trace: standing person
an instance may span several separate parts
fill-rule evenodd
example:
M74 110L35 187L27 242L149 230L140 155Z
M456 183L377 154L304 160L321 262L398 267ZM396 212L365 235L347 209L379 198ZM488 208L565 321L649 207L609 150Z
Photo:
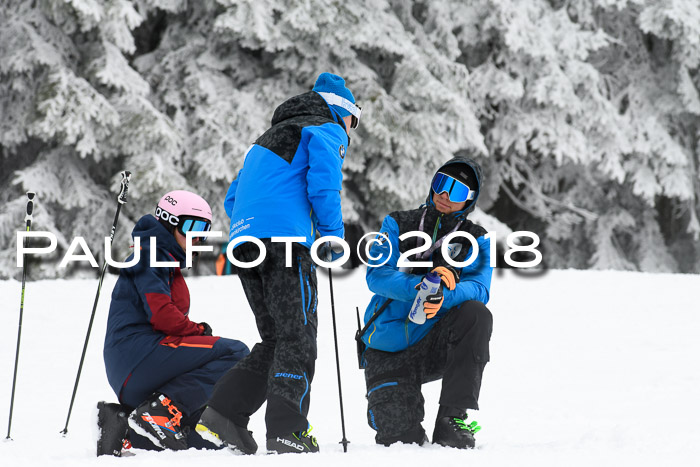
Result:
M421 424L424 416L424 399L420 389L423 383L443 379L432 443L459 448L474 448L474 433L479 430L475 422L467 424L466 409L477 409L483 369L489 360L489 342L492 330L492 315L485 305L488 301L492 271L489 254L489 241L483 228L467 219L467 215L474 209L481 186L481 169L472 159L456 157L441 166L433 177L426 204L414 210L393 212L384 219L381 232L388 238L374 244L370 253L377 260L370 262L366 275L367 284L374 295L365 313L366 327L359 333L367 349L360 356L365 369L368 405L368 423L377 433L375 439L378 444L390 445L397 442L422 444L429 440ZM456 270L447 263L441 252L441 246L446 236L455 231L469 232L478 242L478 257L471 265ZM424 300L423 307L427 318L423 324L417 324L407 319L416 295L416 286L430 270L439 275L441 283L438 292ZM432 267L416 267L410 272L396 266L401 254L424 243L413 238L400 242L398 237L410 231L423 231L432 237L432 247L410 261L433 261ZM466 237L453 237L447 249L453 262L463 262L472 256L472 245ZM378 265L388 257L386 264Z
M266 251L266 259L254 268L237 268L246 296L254 314L261 339L249 355L218 382L196 429L204 436L247 454L255 453L258 446L247 428L250 416L266 401L267 450L275 452L317 452L319 448L307 419L310 401L310 387L315 370L317 319L317 287L315 267L311 260L309 249L316 235L344 237L340 198L342 179L341 169L349 142L348 131L358 125L360 114L353 95L341 77L330 73L321 73L312 91L290 98L275 109L271 128L258 138L247 154L242 169L229 188L224 205L231 219L230 242L239 236L251 236L260 239ZM236 247L233 253L239 261L250 262L258 258L260 252L255 244L248 242ZM271 237L302 237L303 241L292 244L291 267L286 264L285 244L271 241Z
M157 448L177 450L210 445L197 436L188 436L189 430L193 428L217 380L250 351L241 341L212 336L212 329L206 322L197 323L189 319L190 295L181 271L186 259L186 235L187 231L206 232L210 230L212 218L210 207L205 200L193 193L179 190L166 193L157 204L155 215L145 215L135 225L131 236L140 239L140 260L133 266L122 269L112 294L103 353L108 380L121 404L98 403L98 420L101 430L97 453L120 455L123 438L130 438L136 448L135 438L133 432L148 438ZM159 262L171 262L165 267L151 265L151 238L156 240L155 260ZM193 237L194 245L204 238ZM132 431L131 436L127 435L127 415L128 425Z

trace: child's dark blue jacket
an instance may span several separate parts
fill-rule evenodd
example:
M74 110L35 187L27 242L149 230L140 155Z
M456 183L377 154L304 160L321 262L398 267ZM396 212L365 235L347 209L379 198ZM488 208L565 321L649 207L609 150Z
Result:
M103 352L109 383L117 394L135 367L159 345L182 346L183 336L201 336L202 328L188 318L190 302L189 291L180 270L185 260L185 253L173 236L153 215L146 215L139 220L133 229L132 237L140 239L140 260L135 266L123 269L113 291ZM155 238L156 244L155 258L159 262L173 262L169 267L151 267L151 237ZM201 337L198 345L211 346L219 337ZM126 262L133 258L133 253Z

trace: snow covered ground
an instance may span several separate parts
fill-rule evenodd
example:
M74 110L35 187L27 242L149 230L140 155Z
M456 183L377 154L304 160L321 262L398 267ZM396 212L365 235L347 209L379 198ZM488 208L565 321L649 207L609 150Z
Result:
M0 441L0 466L38 465L47 466L119 465L150 466L156 463L174 466L225 462L229 465L389 465L447 465L458 462L473 466L583 466L602 465L697 466L700 451L700 276L578 271L550 271L538 278L501 270L494 276L490 306L495 319L490 362L484 374L480 412L469 412L484 427L477 437L478 449L469 452L437 447L400 446L389 448L374 446L373 432L366 424L363 373L357 369L353 338L356 326L355 306L362 311L370 297L361 271L343 275L334 273L336 312L339 321L342 377L347 437L351 442L347 453L342 453L337 384L327 275L319 273L319 353L309 416L321 446L320 455L235 457L227 451L139 452L132 458L95 457L95 405L98 400L115 401L105 376L101 352L110 294L116 277L106 277L67 438L58 433L63 428L95 292L97 280L62 280L27 283L19 369L11 441ZM193 320L210 322L216 334L238 338L251 346L258 340L254 322L236 276L189 278ZM0 329L0 427L5 438L14 360L21 285L15 281L0 282L3 324ZM439 389L438 381L423 387L427 402L424 427L431 434ZM263 412L250 422L256 440L264 446Z

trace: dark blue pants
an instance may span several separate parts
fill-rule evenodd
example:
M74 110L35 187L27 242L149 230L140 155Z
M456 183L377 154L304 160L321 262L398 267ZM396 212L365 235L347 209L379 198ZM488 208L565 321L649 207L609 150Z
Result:
M173 346L161 345L149 354L133 371L121 389L119 397L121 403L134 407L138 406L156 391L167 395L185 416L192 415L204 406L211 394L215 383L242 358L249 354L249 350L245 344L237 340L224 338L207 338L203 336L193 336L179 339Z

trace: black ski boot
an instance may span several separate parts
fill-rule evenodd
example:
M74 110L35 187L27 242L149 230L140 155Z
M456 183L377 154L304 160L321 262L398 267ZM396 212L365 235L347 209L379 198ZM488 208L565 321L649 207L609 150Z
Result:
M469 424L466 421L467 416L465 412L463 415L455 416L438 416L435 426L433 436L433 444L437 444L448 447L452 447L462 449L470 449L475 447L475 441L474 434L482 428L474 421Z
M159 393L155 393L132 412L128 421L129 425L136 433L149 439L158 447L163 449L184 450L188 448L187 441L188 427L181 428L180 422L183 415L168 397Z
M97 443L97 456L110 455L121 457L122 449L128 430L128 426L127 417L130 410L119 404L115 403L107 403L103 401L97 402L98 416L97 420L99 431Z
M225 446L234 451L240 452L244 454L255 454L258 447L252 436L252 432L243 427L236 425L230 420L219 413L211 407L207 407L202 414L198 423L194 430L204 439L211 442L217 446Z
M319 449L316 438L310 435L312 428L310 425L307 430L293 433L283 436L275 436L277 437L267 439L267 448L268 452L281 454L284 453L314 453L319 452Z
M381 444L388 447L396 443L411 444L417 444L420 446L430 442L423 428L420 424L418 426L398 435L390 437L381 437L378 433L375 437L376 444Z

